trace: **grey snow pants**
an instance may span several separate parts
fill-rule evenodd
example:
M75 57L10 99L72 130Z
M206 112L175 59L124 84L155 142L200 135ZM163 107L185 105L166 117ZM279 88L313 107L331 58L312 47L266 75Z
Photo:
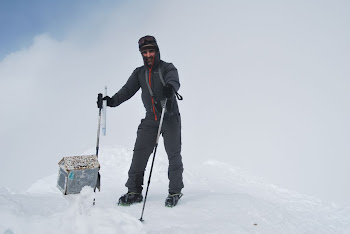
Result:
M137 136L131 165L128 174L128 179L125 185L128 189L128 192L132 192L141 193L143 188L142 187L144 178L144 174L148 160L154 148L156 140L160 120L156 121L152 118L147 117L142 119L137 131ZM184 187L182 178L183 168L181 152L181 119L180 114L176 114L164 117L161 133L163 137L165 150L168 156L169 164L168 170L169 188L169 193L180 193L182 188Z

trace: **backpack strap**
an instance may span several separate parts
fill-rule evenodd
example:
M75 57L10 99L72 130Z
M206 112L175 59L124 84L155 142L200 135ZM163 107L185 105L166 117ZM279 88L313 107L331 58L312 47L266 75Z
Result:
M159 76L161 81L164 87L166 85L163 78L160 67L159 68ZM174 87L173 88L173 89L178 100L183 100L183 97L176 91Z
M145 77L147 86L150 93L151 97L154 97L153 92L149 84L148 77L147 68L145 71ZM158 70L160 79L163 86L165 86L165 82L162 75L160 67L159 68Z
M165 85L165 83L161 72L160 65L158 70L159 72L159 76L162 83L164 87Z
M145 78L148 89L152 98L154 97L153 92L149 84L148 77L147 68L145 71Z

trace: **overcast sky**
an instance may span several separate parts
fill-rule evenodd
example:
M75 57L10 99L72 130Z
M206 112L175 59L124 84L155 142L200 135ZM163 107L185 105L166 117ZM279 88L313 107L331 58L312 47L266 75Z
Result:
M178 68L182 85L180 91L184 98L180 105L183 123L183 156L185 165L211 158L228 162L279 186L342 204L350 205L349 166L350 145L349 74L350 54L349 3L345 1L291 1L190 1L146 1L125 2L121 1L61 1L52 5L42 1L0 1L0 45L1 129L2 167L0 185L14 189L24 189L37 180L58 171L58 161L64 156L80 155L95 146L97 121L96 95L107 85L111 96L119 90L136 67L142 65L142 60L137 48L137 39L149 33L157 38L163 60L173 63ZM108 110L108 135L100 140L103 147L119 145L132 149L135 140L137 127L144 114L139 92L131 100L116 108Z

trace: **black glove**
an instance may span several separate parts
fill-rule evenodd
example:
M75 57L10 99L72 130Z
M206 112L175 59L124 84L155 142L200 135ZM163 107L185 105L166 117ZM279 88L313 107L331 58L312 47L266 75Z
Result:
M112 104L112 98L108 96L106 96L102 99L107 101L107 106L111 106Z
M174 95L175 94L173 86L169 84L167 84L167 85L163 87L163 96L168 99L171 99Z
M97 103L96 101L97 104L97 106L100 110L102 108L103 104L103 98L101 97L103 97L102 93L99 93L97 99Z
M99 109L103 108L103 100L106 100L107 102L107 106L111 106L112 102L112 98L111 98L108 96L103 97L102 93L99 93L97 99L97 106Z

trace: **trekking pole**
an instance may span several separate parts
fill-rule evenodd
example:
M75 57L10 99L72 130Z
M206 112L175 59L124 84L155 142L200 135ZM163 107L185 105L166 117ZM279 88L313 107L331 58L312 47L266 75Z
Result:
M151 167L150 172L149 178L146 191L145 197L144 201L143 206L141 217L139 220L142 222L144 221L143 219L143 215L145 207L147 197L152 174L155 157L158 145L158 143L162 126L166 105L167 99L165 99L164 106L163 104L162 110L159 127L158 130L155 146L154 151Z
M97 131L97 136L96 151L96 155L98 159L99 147L100 130L101 120L101 113L102 107L100 107L99 110L98 126ZM100 192L100 181L101 177L99 171L98 173L96 185L94 189L94 193L96 190L96 188L98 188ZM98 99L101 100L102 100L103 95L101 94L102 93L98 94ZM95 204L95 199L94 197L93 204L94 206Z

